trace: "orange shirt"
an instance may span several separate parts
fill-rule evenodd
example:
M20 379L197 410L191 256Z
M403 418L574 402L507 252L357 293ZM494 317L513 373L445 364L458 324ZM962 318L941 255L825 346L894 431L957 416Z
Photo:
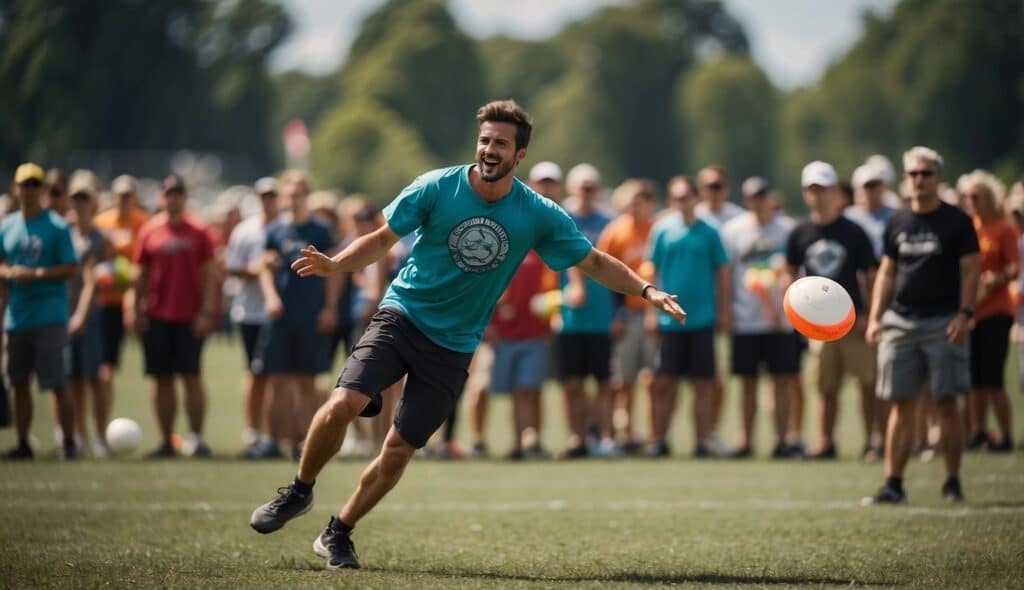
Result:
M637 223L631 215L620 215L605 228L598 241L597 248L620 260L634 271L640 273L646 258L649 234L653 225L653 219L643 223ZM631 310L640 310L644 308L645 304L643 299L637 296L626 296L626 307Z
M978 237L980 269L983 275L986 271L1002 272L1009 263L1019 263L1019 255L1017 247L1017 234L1008 222L1002 218L997 218L985 224L975 215L973 222ZM979 321L991 316L1002 315L1014 316L1014 308L1008 285L1004 284L991 293L985 300L976 302L976 319Z
M140 208L132 208L125 218L120 218L118 209L115 207L100 213L94 218L94 225L104 233L113 245L118 256L122 256L130 260L133 254L135 244L140 228L149 220L150 216ZM121 305L124 291L119 289L110 289L99 292L99 302L101 306Z

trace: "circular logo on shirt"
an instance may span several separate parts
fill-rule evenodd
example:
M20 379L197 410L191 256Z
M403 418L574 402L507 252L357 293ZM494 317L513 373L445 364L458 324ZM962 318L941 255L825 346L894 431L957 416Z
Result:
M509 243L507 231L497 222L487 217L475 217L464 220L450 231L447 242L450 255L457 266L465 272L481 273L489 271L500 265L508 255Z

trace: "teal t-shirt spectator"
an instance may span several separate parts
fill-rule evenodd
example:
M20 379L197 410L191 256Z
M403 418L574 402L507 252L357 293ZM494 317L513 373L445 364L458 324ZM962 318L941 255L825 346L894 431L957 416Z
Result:
M497 202L489 203L474 191L469 180L470 164L432 171L421 175L384 209L384 215L391 230L400 236L416 233L408 259L387 291L379 307L398 309L432 341L445 348L460 352L473 352L479 343L496 303L522 261L534 248L550 268L561 271L579 263L591 252L592 245L560 207L515 179L509 193Z
M584 304L576 308L563 305L561 309L562 321L562 333L571 334L601 334L608 333L616 311L615 295L608 289L589 277L585 277L586 296ZM595 210L586 215L569 214L579 229L591 242L596 243L604 229L614 219L610 214L600 210ZM560 280L563 289L568 283L567 273L562 273Z
M275 252L282 260L275 272L275 285L281 298L284 309L282 319L291 322L315 322L317 316L325 304L325 287L323 278L313 276L301 279L289 266L293 261L301 257L301 250L312 244L322 252L329 252L335 243L330 227L327 223L313 216L302 223L294 225L289 215L273 220L266 228L266 249Z
M681 325L669 315L660 311L658 315L659 331L690 331L708 328L715 324L717 313L716 271L729 260L718 232L709 223L698 218L693 225L687 226L681 214L673 214L655 226L650 237L650 260L655 267L659 289L679 296L678 302L687 314L686 324Z
M11 214L0 223L0 257L10 266L20 265L32 268L47 268L75 264L78 260L69 226L59 215L49 210L44 210L38 215L26 221L20 211ZM8 303L4 318L6 331L24 330L51 324L68 323L68 286L66 280L32 280L24 283L8 282Z

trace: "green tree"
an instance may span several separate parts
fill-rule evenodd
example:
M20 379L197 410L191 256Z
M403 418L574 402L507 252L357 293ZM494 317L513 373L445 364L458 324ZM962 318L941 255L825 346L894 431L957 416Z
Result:
M713 162L724 166L729 172L735 184L752 175L772 176L775 165L774 158L778 124L778 107L777 92L763 71L750 59L742 57L727 57L703 65L691 71L681 81L678 93L681 99L681 116L686 132L682 139L689 147L689 169L694 170Z
M363 193L380 206L385 204L418 175L439 165L437 161L415 131L392 112L370 99L364 98L340 104L325 114L312 137L312 168L318 185L338 187L346 191Z
M146 2L135 0L82 0L74 3L57 0L9 0L0 4L0 84L5 95L0 107L0 163L5 170L21 159L31 158L46 162L78 149L187 148L227 150L248 154L257 165L270 165L267 127L273 98L265 65L270 53L290 31L291 21L281 6L268 0Z

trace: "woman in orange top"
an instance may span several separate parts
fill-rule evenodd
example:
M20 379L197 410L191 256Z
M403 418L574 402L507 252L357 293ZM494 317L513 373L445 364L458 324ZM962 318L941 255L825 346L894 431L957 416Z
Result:
M1009 344L1009 333L1014 319L1014 307L1008 285L1018 276L1019 262L1016 231L1002 213L1003 186L994 176L980 169L961 178L957 185L975 210L973 219L979 242L981 274L978 287L974 329L971 334L971 373L972 389L968 395L967 410L968 425L973 435L968 442L968 449L986 449L992 452L1007 452L1012 449L1010 405L1004 385L1004 373ZM990 439L985 426L987 410L991 402L999 425L1001 439Z

